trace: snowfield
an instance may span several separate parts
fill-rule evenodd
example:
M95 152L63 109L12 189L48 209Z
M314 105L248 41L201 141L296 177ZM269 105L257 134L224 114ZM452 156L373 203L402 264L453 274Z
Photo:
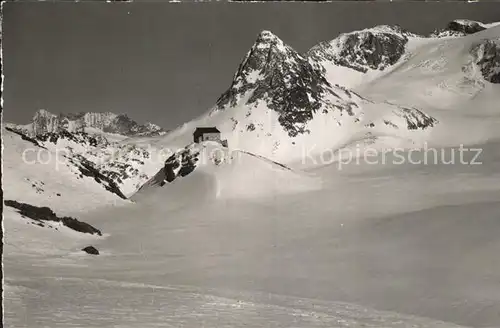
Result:
M470 35L424 38L385 26L347 34L315 48L317 55L299 55L270 32L262 32L235 77L220 106L164 135L126 137L114 135L110 144L89 146L86 141L60 141L49 148L3 127L4 199L50 208L58 215L72 216L103 231L103 236L79 233L57 223L43 228L4 205L4 315L6 327L190 327L348 327L419 328L500 327L500 150L500 84L486 80L483 62L470 50L483 41L500 39L500 25L482 24L486 29ZM193 143L192 134L196 126L218 126L229 147L213 142ZM297 97L283 100L272 90L261 90L281 75L298 80L298 92L285 77L279 87ZM343 158L342 151L383 150L400 149L405 163L393 152ZM282 111L271 108L281 101L306 107L284 120ZM358 46L375 35L385 52L380 59L372 50ZM260 65L259 50L270 54L273 65ZM98 256L82 253L82 248L93 245L101 252ZM357 59L355 68L342 66L344 56ZM65 159L56 157L59 149L75 148ZM313 148L306 164L301 151ZM325 151L335 154L328 163L322 157ZM307 82L324 89L324 94L308 87ZM87 160L92 170L85 171L80 164ZM468 148L459 162L461 143ZM435 147L436 153L422 151L423 146ZM320 105L307 113L314 101Z
M500 175L500 143L485 146L483 165L374 167L346 166L340 171L330 167L311 172L330 182L320 190L284 195L267 196L257 199L207 197L212 186L203 173L196 173L174 181L175 188L167 188L156 196L138 200L133 204L97 209L78 217L109 233L107 237L74 238L66 232L49 231L25 224L6 212L4 224L7 232L5 242L6 324L17 327L62 326L93 327L218 326L333 327L456 327L451 323L476 327L494 326L498 323L499 263L494 260L499 251ZM78 251L89 244L96 245L102 253L95 258Z

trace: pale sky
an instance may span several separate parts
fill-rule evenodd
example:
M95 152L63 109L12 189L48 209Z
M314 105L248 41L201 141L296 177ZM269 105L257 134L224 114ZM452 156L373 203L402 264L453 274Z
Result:
M140 123L151 121L169 130L205 112L229 86L238 65L255 40L260 30L270 30L298 51L304 52L320 41L331 40L341 33L382 24L398 24L414 33L428 33L456 18L467 18L486 22L500 21L500 3L428 2L355 2L323 3L148 3L46 2L4 3L3 24L4 42L3 46L5 82L4 87L4 121L27 124L36 110L43 108L55 113L87 111L125 113Z

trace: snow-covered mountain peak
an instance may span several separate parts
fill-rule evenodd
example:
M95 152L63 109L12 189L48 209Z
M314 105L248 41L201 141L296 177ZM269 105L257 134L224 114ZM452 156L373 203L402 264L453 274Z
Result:
M268 30L262 30L258 35L256 43L267 42L275 42L283 44L283 41L276 35L270 31Z
M264 73L270 69L274 68L275 65L282 61L288 60L291 61L295 57L299 56L297 52L287 45L279 38L270 31L262 31L257 37L255 42L244 58L235 76L237 78L245 73L252 71L260 71Z
M161 134L164 134L165 133L162 128L158 125L150 122L147 122L143 125L147 128L146 129L152 132L164 132Z
M217 100L215 111L237 106L239 103L253 106L261 102L266 103L267 107L281 114L281 122L288 126L290 135L296 135L299 131L289 124L292 115L294 121L304 123L305 117L309 117L313 111L320 107L321 95L326 92L330 85L324 77L319 69L314 67L303 57L297 52L268 31L260 33L255 43L245 57L237 70L230 88Z
M45 109L40 109L35 112L34 117L41 116L52 116L55 115L51 113Z
M408 32L397 26L380 25L375 27L343 34L330 41L320 43L309 50L306 55L312 63L321 66L326 70L329 64L345 67L364 73L370 70L383 70L393 65L403 56L407 42L409 37L419 37L416 35Z

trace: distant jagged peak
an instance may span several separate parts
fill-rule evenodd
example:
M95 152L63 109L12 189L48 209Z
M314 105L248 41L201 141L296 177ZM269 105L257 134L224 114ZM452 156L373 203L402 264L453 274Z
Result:
M39 109L35 112L35 116L37 115L41 116L50 115L54 115L54 114L45 109Z
M166 133L162 128L155 124L149 123L142 125L132 119L126 114L117 114L110 112L92 112L64 113L54 114L45 109L39 109L34 115L31 125L32 134L37 135L42 135L48 133L56 133L63 130L69 132L77 132L82 131L86 128L92 128L104 132L124 135L125 136L133 136L138 135L142 136L153 135L160 135Z

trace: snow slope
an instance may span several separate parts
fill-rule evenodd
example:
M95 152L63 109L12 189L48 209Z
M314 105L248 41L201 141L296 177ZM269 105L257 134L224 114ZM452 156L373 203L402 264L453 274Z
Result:
M115 180L124 194L130 196L158 171L171 154L191 143L194 129L200 126L217 126L228 143L231 150L243 150L294 167L304 167L309 160L325 157L343 147L358 142L372 145L375 141L378 147L421 147L427 142L447 145L482 142L498 135L495 128L498 121L496 101L497 85L486 81L481 70L480 57L474 58L474 47L484 39L493 40L498 37L498 27L493 27L464 37L434 38L421 37L396 27L381 26L342 35L328 43L321 43L302 56L269 31L261 33L236 72L230 88L222 95L213 110L163 136L128 138L110 148L105 148L83 155L98 159L98 167L106 175ZM465 128L469 133L455 135ZM455 109L454 113L442 112L446 109ZM484 116L489 116L486 130Z
M339 170L333 166L311 171L326 182L320 190L252 198L202 198L213 181L209 175L197 170L183 178L176 179L159 193L155 199L145 197L125 206L92 211L80 218L109 233L108 237L93 243L103 252L99 257L82 256L78 251L88 240L49 240L54 250L43 255L19 246L29 240L37 241L45 236L26 232L8 235L5 251L7 296L6 307L7 323L21 327L56 326L101 326L148 327L171 325L218 327L223 326L261 326L265 323L275 327L442 327L485 327L498 326L498 261L494 261L500 249L497 236L500 187L498 143L484 145L483 165L347 165ZM6 229L14 229L8 220Z
M283 165L251 153L240 151L232 151L215 142L208 141L200 144L191 144L172 156L177 163L170 169L168 163L149 181L136 193L132 199L175 197L172 192L181 197L188 195L199 200L211 200L225 198L257 198L290 193L299 193L321 188L321 181L305 174L291 169ZM165 189L167 194L157 191L158 187ZM172 178L168 179L169 174Z

